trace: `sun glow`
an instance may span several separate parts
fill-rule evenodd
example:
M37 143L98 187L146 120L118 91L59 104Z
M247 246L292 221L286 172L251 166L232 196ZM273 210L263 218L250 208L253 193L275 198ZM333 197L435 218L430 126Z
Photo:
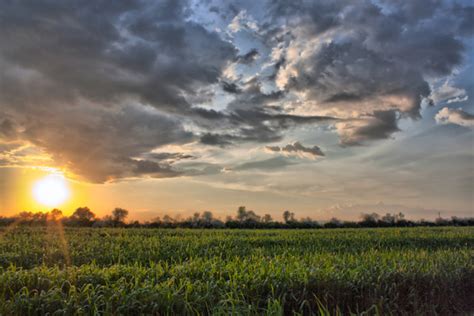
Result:
M70 195L70 191L67 183L63 175L52 174L44 177L36 182L33 187L33 195L36 201L41 204L51 207L55 207L61 205L68 199Z

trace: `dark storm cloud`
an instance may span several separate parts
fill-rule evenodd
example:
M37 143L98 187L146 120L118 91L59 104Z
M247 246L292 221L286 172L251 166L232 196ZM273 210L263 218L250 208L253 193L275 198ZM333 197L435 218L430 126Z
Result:
M226 92L234 94L240 93L241 91L241 89L234 83L223 81L222 84L222 89Z
M182 174L172 167L178 160L191 159L176 153L151 154L159 147L189 143L199 140L204 144L223 147L244 142L266 143L283 140L288 130L306 124L335 124L343 145L354 145L389 137L398 130L397 123L400 117L419 118L421 100L431 95L429 80L450 75L463 61L465 36L472 35L472 6L439 1L324 1L242 1L224 5L207 1L213 18L221 18L222 25L207 24L186 0L126 1L92 1L27 0L23 1L2 1L0 8L0 142L20 141L34 146L54 159L57 164L91 181L99 182L132 176L172 177ZM240 29L240 23L243 31L228 32L231 28ZM239 74L237 67L246 69Z
M232 130L224 133L207 133L201 137L201 142L208 145L226 146L238 142L254 142L261 143L277 141L281 140L284 135L284 131L290 128L304 124L325 123L335 121L335 118L327 116L318 116L312 115L304 116L288 114L277 104L283 100L286 92L278 91L266 93L262 91L261 83L255 76L243 84L243 88L235 95L235 99L228 104L225 112L226 116L220 118L220 122L224 122L224 128Z
M134 160L132 161L135 166L133 170L135 175L140 176L145 175L157 178L163 178L174 177L180 175L180 173L176 171L171 169L169 166L160 164L154 161L142 160Z
M388 138L394 133L400 131L397 124L398 118L397 112L393 110L389 110L387 111L375 111L372 116L358 120L354 120L346 122L341 122L336 124L337 129L340 131L340 141L342 145L352 146L355 145L360 145L367 141Z
M144 176L146 169L150 171L150 176L157 177L175 175L170 169L169 162L163 159L159 166L156 158L149 163L132 159L163 145L184 143L192 140L192 134L184 130L176 119L156 112L153 108L145 108L141 106L125 106L111 110L92 106L88 107L84 105L80 107L56 109L48 115L46 113L41 121L25 122L25 129L19 136L51 154L55 161L75 173L93 182L102 182L130 176ZM63 118L59 122L58 117Z
M53 1L24 1L20 2L5 2L0 5L0 34L2 41L0 48L0 115L11 119L1 121L1 135L12 139L16 132L13 125L22 130L21 138L43 149L57 161L79 175L96 182L133 175L176 176L170 167L153 161L131 159L164 144L177 144L192 140L192 134L185 131L176 116L192 117L213 120L222 115L216 111L192 108L185 96L194 94L201 88L218 82L222 68L236 57L236 48L202 26L187 20L187 1L123 1L119 3L78 1L71 2ZM145 104L155 109L145 109Z
M176 161L188 159L192 159L196 158L195 156L187 154L181 153L176 153L160 152L158 153L151 153L144 155L147 159L160 161L164 160L169 161Z
M324 101L329 103L334 102L344 102L357 101L361 99L362 98L358 95L354 93L349 93L341 92L343 93L338 93L331 96L327 99Z
M236 139L233 136L225 134L219 134L207 133L203 135L202 135L200 139L201 143L208 145L221 146L223 147L232 144L232 140Z
M405 99L409 102L403 110L416 117L420 107L421 99L428 96L430 92L429 85L424 80L420 73L409 67L404 67L392 61L384 59L357 42L334 44L323 45L312 59L299 61L295 65L296 69L306 75L299 78L290 78L286 88L307 92L308 98L321 102L321 106L329 108L336 106L335 103L339 103L341 107L349 108L352 104L356 106L355 110L359 109L364 110L363 106L366 105L369 109L381 107L397 107L397 99ZM394 103L383 104L383 97L394 96Z
M281 141L284 135L284 131L290 128L304 124L325 123L336 121L334 117L320 116L302 116L267 112L265 109L255 109L236 109L225 118L225 126L233 129L231 134L227 133L207 133L201 136L201 143L208 145L212 145L224 147L229 145L236 144L243 142L248 142L263 143Z
M286 154L300 156L304 157L307 156L313 158L325 156L325 155L322 151L318 146L307 147L303 145L299 142L295 142L292 144L286 144L288 145L282 147L276 146L266 146L266 149L271 152L280 152Z
M387 137L392 133L382 128L376 128L371 124L382 120L373 113L377 111L397 110L414 118L418 118L422 99L428 97L431 91L427 79L446 76L462 63L465 49L462 35L468 35L473 7L442 1L401 1L360 1L355 4L351 1L273 1L270 17L276 23L282 19L287 22L281 27L279 34L270 40L278 41L280 56L275 62L278 66L275 79L281 89L304 93L304 100L316 103L314 109L334 109L352 116L354 112L359 112L362 117L373 116L373 120L368 120L367 132L362 130L361 139L377 139Z
M11 120L7 119L2 119L4 120L0 120L0 136L3 138L9 139L11 140L16 138L17 132L14 124Z
M455 6L453 9L454 14L458 16L461 20L458 30L460 34L467 36L472 36L474 32L474 7L467 7Z

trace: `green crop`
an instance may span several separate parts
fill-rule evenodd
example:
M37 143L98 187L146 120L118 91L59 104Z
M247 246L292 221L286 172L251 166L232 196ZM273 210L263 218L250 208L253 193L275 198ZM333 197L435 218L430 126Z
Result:
M474 228L470 227L312 230L229 230L97 229L79 228L62 230L58 227L30 228L18 227L10 230L0 230L0 315L29 315L48 314L61 315L124 314L133 315L216 314L220 315L239 314L249 315L262 314L274 315L303 314L443 314L474 312Z

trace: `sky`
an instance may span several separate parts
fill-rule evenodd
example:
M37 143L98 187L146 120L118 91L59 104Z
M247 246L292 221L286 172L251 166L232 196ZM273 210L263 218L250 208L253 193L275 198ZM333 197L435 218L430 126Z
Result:
M9 215L24 210L45 210L32 196L32 188L37 180L54 173L65 178L72 197L59 206L69 215L76 207L87 205L100 216L119 206L129 209L131 218L143 220L166 214L183 217L195 211L209 210L220 216L233 214L239 205L277 217L287 208L300 217L355 219L363 212L402 212L413 219L474 215L474 76L474 8L471 1L404 0L230 1L205 0L103 1L24 0L0 2L0 215Z

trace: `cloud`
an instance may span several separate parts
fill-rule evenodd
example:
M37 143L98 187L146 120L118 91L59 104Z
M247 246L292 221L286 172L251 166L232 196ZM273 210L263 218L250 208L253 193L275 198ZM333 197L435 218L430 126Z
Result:
M282 141L290 130L309 125L334 125L342 145L361 145L373 140L388 138L398 131L398 120L403 117L420 118L420 103L427 97L451 103L466 100L465 90L453 87L448 81L436 91L430 91L430 82L450 76L462 62L472 14L471 6L438 1L361 1L355 5L349 1L276 1L268 2L242 1L224 5L205 1L213 13L208 16L187 0L123 1L119 3L79 1L38 0L32 1L1 2L0 7L0 135L2 143L19 142L52 159L56 166L64 168L89 181L100 182L128 177L175 177L183 174L173 166L185 157L179 151L153 156L162 146L187 144L198 140L208 146L231 147L247 142L264 143Z
M470 6L464 7L459 5L455 5L452 10L454 14L456 14L461 22L458 25L458 27L457 31L461 34L465 36L472 36L474 32L474 6Z
M224 81L222 81L222 89L226 92L234 94L240 93L241 91L241 90L235 83Z
M220 116L214 111L194 108L187 96L202 93L202 89L218 83L222 69L237 56L235 47L204 27L187 19L187 1L157 1L153 2L127 1L116 4L102 2L93 4L86 1L79 1L73 4L59 1L32 1L28 2L4 3L0 5L0 34L4 43L0 48L0 117L7 117L0 122L1 137L11 140L18 138L43 150L55 160L57 165L66 168L87 180L97 182L132 176L164 177L177 175L167 163L135 159L160 146L188 142L193 139L192 133L186 131L179 117L195 118L196 124Z
M341 137L341 142L355 144L348 135L361 133L360 140L379 139L389 137L396 127L374 128L373 124L381 120L375 113L396 111L415 119L419 117L422 100L430 96L430 86L427 78L442 78L450 74L462 63L465 46L463 40L458 34L467 9L447 2L435 1L398 1L361 1L354 5L349 1L316 1L290 3L286 1L275 1L272 6L272 16L275 25L283 18L288 22L280 26L277 35L268 40L274 44L272 61L276 66L275 83L280 89L294 93L300 101L300 113L337 113L342 118L358 119L357 124L340 123L337 129ZM362 126L367 123L367 130ZM350 130L344 130L346 125Z
M309 115L301 115L291 114L285 111L279 104L284 101L285 93L281 91L264 92L262 89L262 83L258 78L254 77L243 83L242 89L237 93L232 101L228 103L225 111L225 115L219 119L218 125L213 122L213 132L204 134L201 140L204 144L221 146L241 142L256 142L261 143L278 141L282 139L285 130L305 124L313 124L317 123L326 124L337 120L332 116ZM223 131L219 133L219 125L222 126Z
M367 141L383 139L389 137L394 133L400 131L397 125L397 112L392 110L387 111L376 111L373 115L355 120L349 120L336 123L335 125L340 135L340 143L345 146L349 146L360 145Z
M147 175L156 178L167 178L177 176L179 175L179 172L172 170L170 166L160 164L154 161L142 160L133 160L134 168L133 173L138 176L143 175Z
M287 129L305 124L318 123L327 123L335 121L335 118L327 116L302 116L267 112L266 110L256 108L254 109L235 109L228 117L224 117L221 123L226 131L222 133L214 133L210 132L204 133L201 137L201 143L208 145L214 145L224 147L230 145L235 145L239 143L246 142L265 143L279 141L283 138L283 132Z
M253 48L247 53L246 54L237 56L237 60L239 63L248 65L253 63L254 61L258 59L259 55L259 53L257 49Z
M248 14L246 10L242 10L233 18L231 22L228 26L229 30L233 33L236 33L243 30L248 30L252 31L257 32L259 28L256 21L255 20L252 16Z
M232 144L232 140L236 138L230 135L222 135L210 133L205 133L207 134L202 135L200 139L201 143L202 143L206 145L215 145L224 147L224 146Z
M447 102L448 104L453 103L459 102L463 102L468 100L468 96L465 90L460 88L454 87L449 80L446 80L441 86L433 91L430 97L435 104L439 104L443 102Z
M295 163L288 160L282 157L276 157L274 158L266 159L244 163L236 166L230 169L231 170L239 171L260 169L258 170L280 170Z
M195 156L183 153L179 153L159 152L153 152L145 155L146 159L161 161L163 160L175 162L176 161L191 159L195 159L196 157Z
M192 161L194 162L184 162L179 164L179 168L182 174L188 176L207 176L219 174L224 172L224 168L219 164L206 162Z
M17 132L15 125L10 119L2 119L4 120L0 121L0 137L8 139L12 139L11 140L16 138Z
M326 156L318 146L307 147L303 146L300 142L295 142L292 144L288 144L282 147L276 146L265 146L266 150L273 152L282 153L286 155L294 155L299 157L306 158L314 159L318 157Z
M146 176L158 177L175 176L167 162L162 158L165 163L158 165L157 156L148 162L139 157L163 145L189 142L192 138L192 134L184 130L180 122L176 119L165 115L150 107L127 105L119 108L107 109L93 106L93 105L72 108L52 108L49 116L44 114L43 120L24 124L25 130L20 134L20 138L48 152L59 166L64 167L89 181L96 182L108 181L125 177Z
M466 112L461 109L453 109L446 107L444 107L436 114L435 119L437 123L442 124L454 124L466 127L474 127L474 115Z

